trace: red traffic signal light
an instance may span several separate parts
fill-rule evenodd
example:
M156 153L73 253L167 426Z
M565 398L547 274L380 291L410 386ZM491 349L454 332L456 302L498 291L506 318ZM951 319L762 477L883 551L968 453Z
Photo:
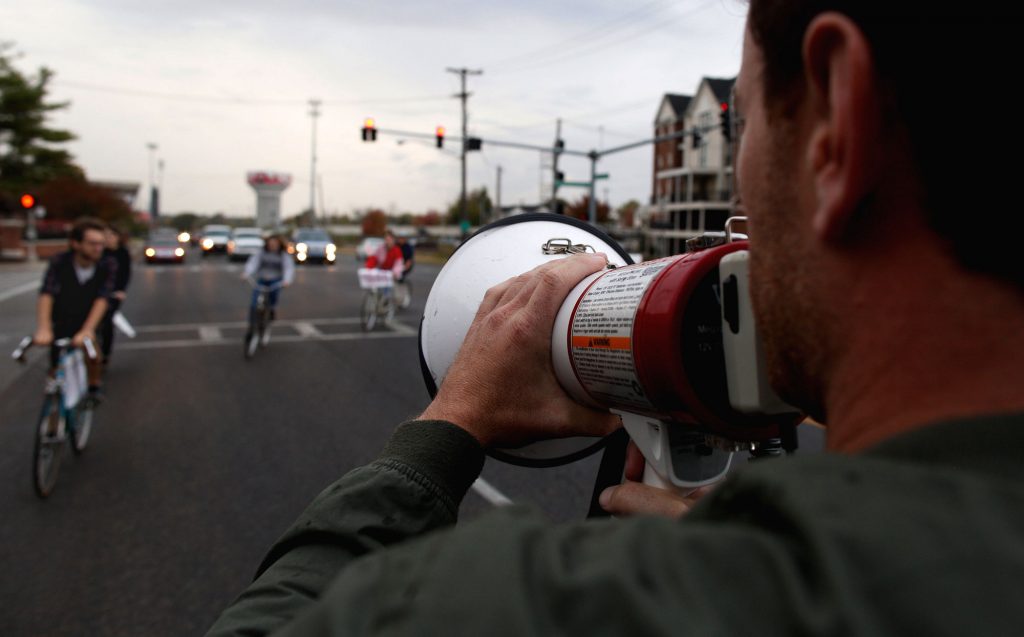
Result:
M720 120L722 133L726 141L732 141L732 128L731 115L727 101L721 103Z
M362 141L375 141L377 136L377 130L374 118L366 118L362 130Z
M20 200L21 206L25 209L32 209L35 205L35 198L30 194L25 193L21 196Z
M436 148L443 148L444 137L445 133L445 128L442 126L436 126Z

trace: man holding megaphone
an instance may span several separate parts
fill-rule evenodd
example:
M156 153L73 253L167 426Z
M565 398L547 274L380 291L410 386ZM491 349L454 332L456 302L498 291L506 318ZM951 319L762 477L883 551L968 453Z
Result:
M485 447L508 447L551 437L604 434L618 426L616 417L569 399L552 371L550 330L563 299L578 282L606 265L603 255L577 255L553 261L488 291L459 353L422 419L400 425L378 460L345 476L322 493L265 558L256 580L215 625L210 634L510 634L1017 634L1024 617L1020 601L1024 576L1024 269L1013 236L998 226L1015 173L1014 153L1024 143L1019 116L1007 112L998 129L971 134L973 162L954 161L947 148L955 101L947 95L948 77L970 77L976 86L999 86L1015 76L1003 44L1019 36L1020 17L993 14L993 6L965 5L946 15L937 3L751 1L733 117L738 118L737 185L749 224L750 290L771 383L781 398L828 425L827 454L756 463L733 473L678 520L645 516L554 526L528 512L507 507L453 529L460 499L480 472ZM690 505L671 492L633 483L607 491L602 502L617 514L684 510ZM637 476L635 456L626 474Z

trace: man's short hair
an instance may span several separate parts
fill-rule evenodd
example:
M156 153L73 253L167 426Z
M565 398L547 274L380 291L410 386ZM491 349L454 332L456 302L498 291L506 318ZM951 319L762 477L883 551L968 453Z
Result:
M1012 198L1018 170L1014 155L1023 149L1021 117L1016 113L1008 94L1020 62L1007 47L1023 35L1021 8L1002 9L989 3L948 4L922 0L750 0L748 23L751 35L762 51L764 61L763 88L769 116L787 118L803 96L802 43L806 28L816 15L829 11L841 12L855 22L867 39L887 106L886 121L888 132L907 135L924 195L922 203L934 232L947 241L964 267L1024 286L1024 260L1016 256L1017 239L1006 228L1020 204Z
M87 230L95 230L103 233L109 226L98 219L91 217L79 217L73 224L70 236L71 240L78 242L82 241Z

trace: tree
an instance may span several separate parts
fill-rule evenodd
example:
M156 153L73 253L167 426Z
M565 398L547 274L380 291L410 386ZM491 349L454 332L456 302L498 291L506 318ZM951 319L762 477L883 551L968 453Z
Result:
M375 209L366 213L362 220L362 232L363 236L375 236L379 237L384 235L388 224L388 219L386 214L383 210Z
M583 220L589 220L589 195L584 195L581 199L566 206L564 213L568 216ZM597 201L596 218L597 223L606 224L609 218L610 207L605 203Z
M467 217L470 225L479 225L482 218L486 218L490 216L493 206L491 200L488 195L486 187L484 187L467 193ZM448 223L453 224L459 224L461 221L461 211L460 202L457 198L456 201L449 206L447 214Z
M637 213L640 207L640 203L636 200L630 200L620 206L617 210L619 225L624 228L631 228L635 226L637 218Z
M109 222L115 222L121 224L129 223L133 217L130 206L116 194L107 188L93 184L78 176L67 175L50 181L38 189L38 199L45 204L48 218L70 220L83 216L90 216Z
M17 56L11 53L12 43L0 43L0 192L8 195L37 188L58 178L71 177L84 180L84 172L73 163L70 153L60 146L76 138L71 132L49 127L46 122L51 112L67 108L68 103L47 102L48 85L54 72L42 66L34 77L27 76L14 67L13 61Z

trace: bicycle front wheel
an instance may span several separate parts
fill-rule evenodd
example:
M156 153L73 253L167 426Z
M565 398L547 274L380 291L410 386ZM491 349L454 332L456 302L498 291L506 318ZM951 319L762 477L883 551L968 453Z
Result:
M61 436L64 429L63 415L60 405L60 396L46 396L36 430L32 473L34 490L39 498L46 498L51 494L57 480L63 447L63 440Z
M364 296L361 311L361 323L364 331L372 331L376 325L377 319L378 294L373 291L367 291Z
M94 406L88 403L89 398L85 398L73 412L73 424L70 428L71 432L71 443L72 449L77 456L83 453L89 440L94 417Z

